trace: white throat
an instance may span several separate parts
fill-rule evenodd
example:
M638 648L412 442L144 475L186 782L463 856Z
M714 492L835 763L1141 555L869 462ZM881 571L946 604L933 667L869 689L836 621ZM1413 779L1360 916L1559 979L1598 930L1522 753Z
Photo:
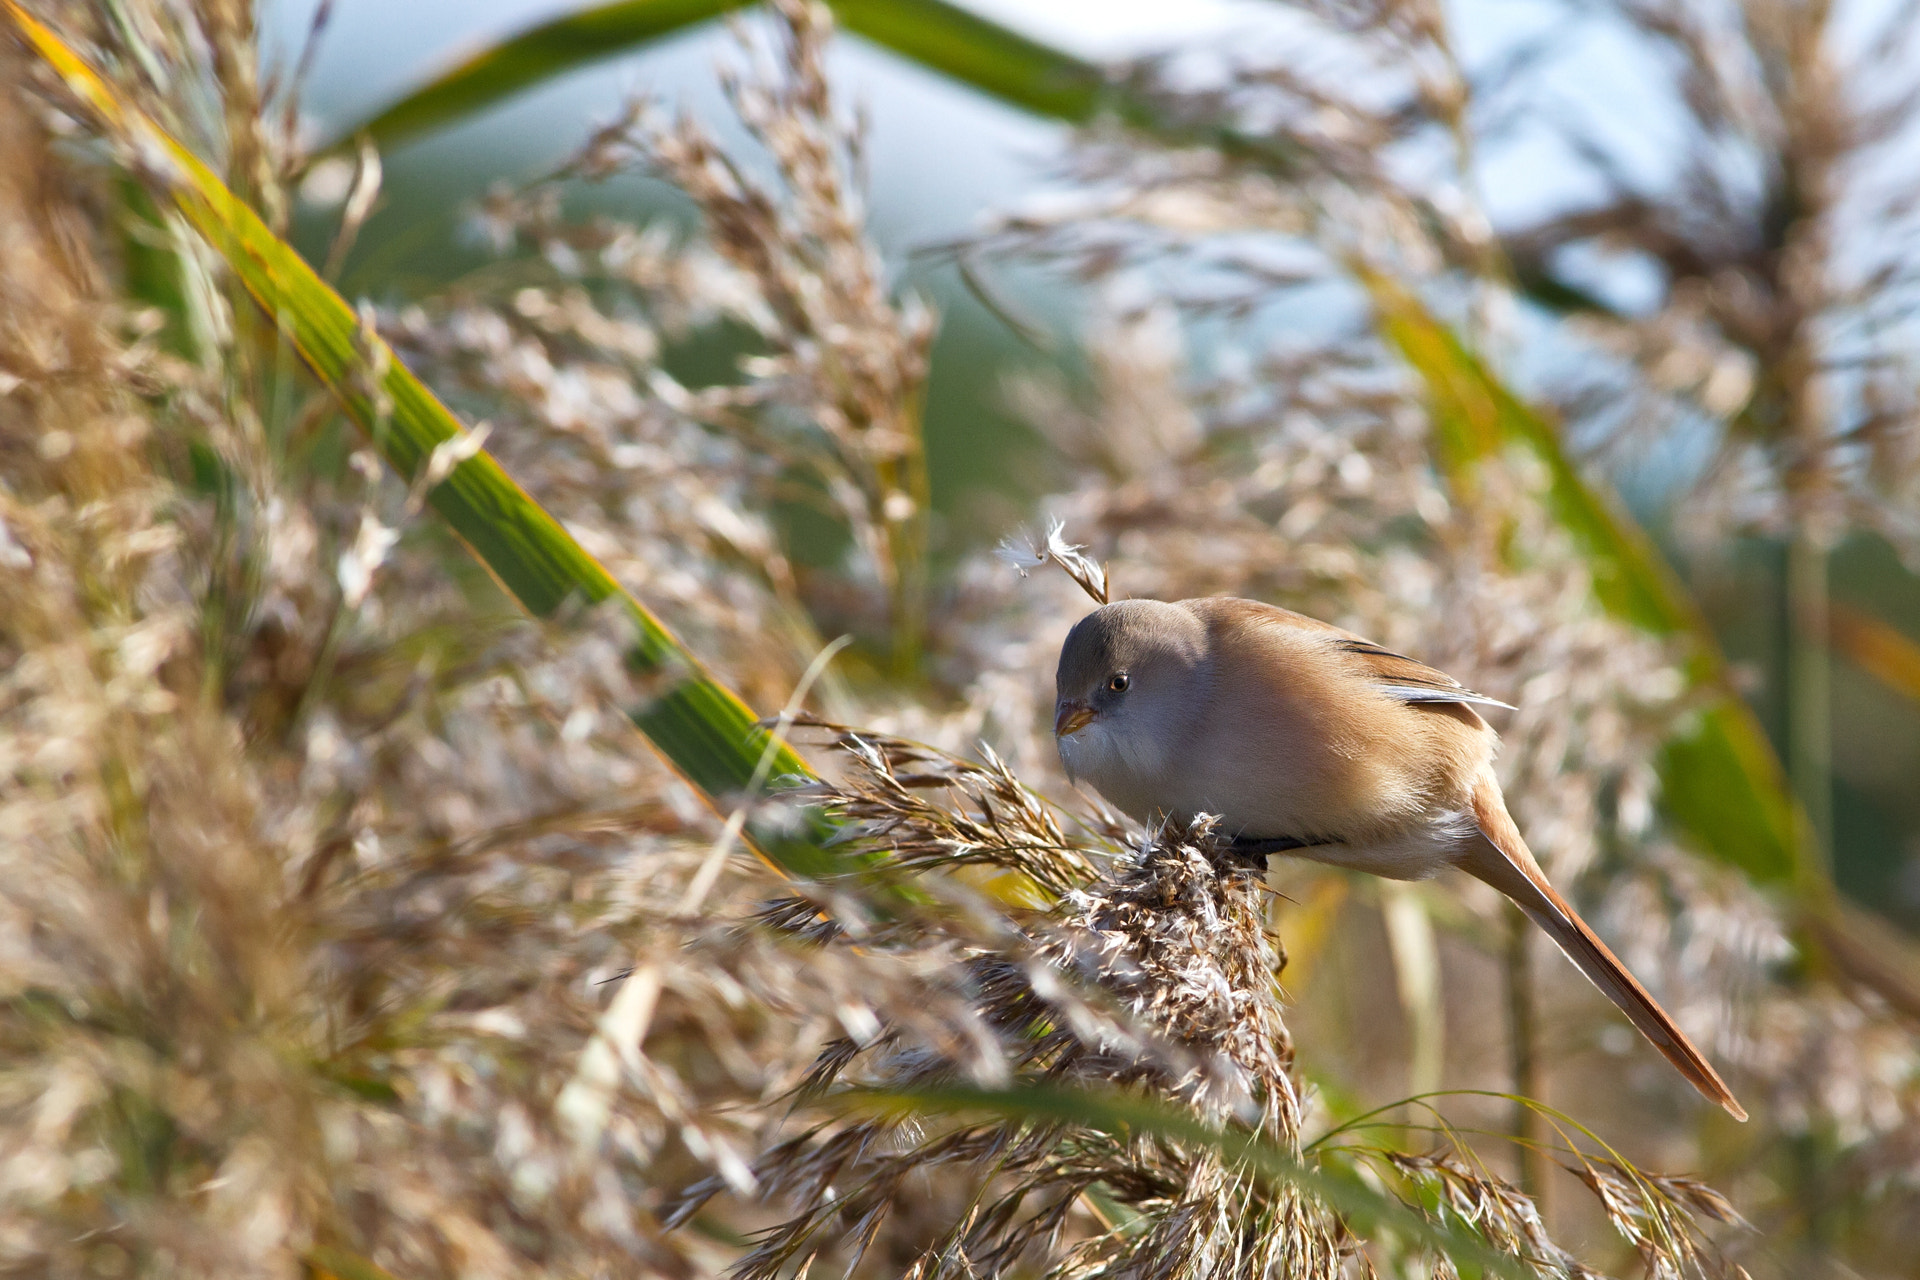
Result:
M1056 739L1061 758L1070 779L1092 785L1105 799L1136 820L1147 821L1152 811L1166 804L1170 798L1154 794L1151 780L1167 778L1171 763L1167 747L1160 735L1124 732L1123 727L1097 719L1070 736Z

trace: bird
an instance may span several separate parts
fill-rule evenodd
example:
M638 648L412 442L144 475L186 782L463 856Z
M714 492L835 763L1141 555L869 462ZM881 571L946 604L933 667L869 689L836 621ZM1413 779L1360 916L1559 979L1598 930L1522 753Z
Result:
M1089 783L1114 806L1145 825L1214 816L1217 836L1260 851L1277 851L1396 880L1426 879L1451 866L1492 886L1532 920L1701 1094L1744 1122L1746 1113L1710 1062L1548 880L1508 811L1493 765L1499 739L1480 710L1509 707L1430 667L1325 622L1265 602L1217 596L1171 602L1135 598L1104 604L1074 625L1062 646L1056 677L1055 737L1069 780Z

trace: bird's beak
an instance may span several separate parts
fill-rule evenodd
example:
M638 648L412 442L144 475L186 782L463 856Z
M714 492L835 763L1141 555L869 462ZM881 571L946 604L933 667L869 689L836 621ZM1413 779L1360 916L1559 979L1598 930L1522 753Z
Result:
M1088 706L1075 700L1063 700L1058 704L1055 725L1055 737L1067 737L1077 732L1093 720L1096 713Z

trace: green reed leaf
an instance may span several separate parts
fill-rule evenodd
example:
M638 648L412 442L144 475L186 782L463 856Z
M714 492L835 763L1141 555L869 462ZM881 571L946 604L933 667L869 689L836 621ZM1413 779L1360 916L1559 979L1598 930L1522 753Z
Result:
M1363 270L1360 277L1369 290L1385 334L1426 385L1435 429L1437 458L1461 491L1471 495L1473 466L1499 450L1518 444L1542 459L1550 474L1549 500L1558 520L1577 540L1593 575L1597 595L1609 612L1655 635L1674 638L1682 648L1686 675L1705 700L1663 747L1658 763L1666 812L1696 848L1742 871L1754 884L1788 893L1804 937L1818 959L1872 989L1911 1016L1920 1016L1920 948L1887 926L1874 927L1838 893L1778 758L1755 714L1732 687L1719 645L1693 599L1642 528L1600 486L1583 477L1564 448L1556 422L1515 395L1407 289L1379 274Z
M366 1258L350 1250L331 1245L319 1245L310 1250L304 1260L304 1270L309 1280L397 1280L392 1274Z
M463 59L349 133L366 133L382 148L472 115L548 79L620 54L746 6L744 0L621 0L583 9L528 28ZM842 26L920 64L1037 114L1072 121L1091 120L1105 97L1105 82L1098 67L1047 47L940 0L835 0L831 7Z
M189 225L213 247L323 385L329 388L398 474L411 484L421 476L437 448L463 436L464 426L377 336L364 332L355 311L197 157L130 105L57 36L9 0L3 0L19 31L124 149L149 183L164 191ZM487 454L480 451L456 463L426 499L506 591L537 619L565 622L599 606L618 610L632 631L627 663L650 696L629 715L667 762L718 809L729 806L749 784L770 738L755 714ZM843 860L820 847L825 821L816 815L792 831L765 822L748 825L755 846L777 869L814 876L842 866ZM805 761L783 744L778 747L769 776L808 775Z
M1806 839L1782 769L1756 718L1728 685L1724 660L1697 606L1645 532L1605 492L1582 476L1562 446L1557 424L1516 396L1410 292L1382 275L1362 272L1388 339L1426 384L1438 459L1458 490L1471 494L1475 465L1516 443L1528 449L1548 467L1550 508L1584 553L1598 597L1608 612L1654 635L1677 638L1684 647L1687 677L1716 696L1671 742L1661 762L1665 801L1672 815L1698 846L1764 884L1795 882L1810 873Z
M827 0L841 27L913 62L1012 107L1068 124L1084 124L1106 115L1176 145L1201 143L1281 171L1288 166L1286 147L1221 124L1178 119L1139 84L1111 75L1108 69L1045 45L943 0ZM619 0L577 11L528 28L466 58L333 141L330 151L363 134L384 148L473 115L552 78L637 48L746 6L746 0Z
M913 1090L851 1090L829 1099L832 1104L858 1113L903 1119L930 1115L989 1116L1003 1120L1072 1126L1120 1138L1152 1138L1215 1151L1228 1166L1243 1169L1261 1183L1298 1190L1341 1216L1357 1239L1377 1239L1389 1234L1486 1274L1522 1279L1536 1273L1513 1256L1493 1249L1482 1236L1451 1217L1432 1218L1416 1211L1334 1157L1305 1160L1275 1142L1250 1132L1213 1127L1181 1107L1140 1095L1033 1083L983 1090L962 1085Z

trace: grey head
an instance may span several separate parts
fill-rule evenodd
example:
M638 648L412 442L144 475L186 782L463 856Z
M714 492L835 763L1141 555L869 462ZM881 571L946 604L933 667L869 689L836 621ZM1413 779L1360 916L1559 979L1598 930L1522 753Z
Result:
M1203 721L1213 692L1207 627L1193 612L1179 605L1147 600L1131 600L1105 605L1076 623L1063 645L1056 676L1056 739L1068 776L1092 783L1110 802L1139 819L1164 806L1166 789L1182 748Z

